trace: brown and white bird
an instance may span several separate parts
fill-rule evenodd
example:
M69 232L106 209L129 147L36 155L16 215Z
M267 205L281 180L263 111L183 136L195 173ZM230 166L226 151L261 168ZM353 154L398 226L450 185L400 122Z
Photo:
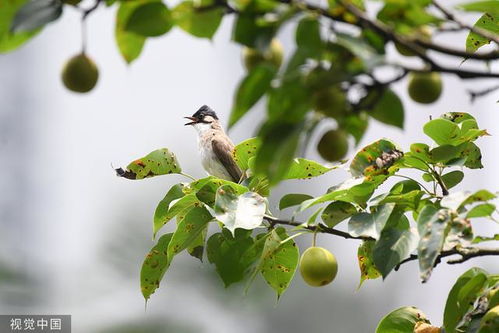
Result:
M215 112L210 107L203 105L190 117L184 117L192 121L185 124L194 127L198 134L198 143L202 164L204 168L209 174L222 179L238 182L241 180L242 172L236 163L233 157L234 145L223 129Z

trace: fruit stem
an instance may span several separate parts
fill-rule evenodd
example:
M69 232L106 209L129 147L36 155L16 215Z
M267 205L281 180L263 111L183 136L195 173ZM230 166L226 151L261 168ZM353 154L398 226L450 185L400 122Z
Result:
M316 247L316 241L317 235L317 231L314 231L313 235L312 246L315 247Z

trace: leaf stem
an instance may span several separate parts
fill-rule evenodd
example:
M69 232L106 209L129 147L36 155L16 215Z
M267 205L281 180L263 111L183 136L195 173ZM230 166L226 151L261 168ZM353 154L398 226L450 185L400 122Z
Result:
M192 181L196 181L197 179L190 175L182 172L178 173L183 176L192 180Z

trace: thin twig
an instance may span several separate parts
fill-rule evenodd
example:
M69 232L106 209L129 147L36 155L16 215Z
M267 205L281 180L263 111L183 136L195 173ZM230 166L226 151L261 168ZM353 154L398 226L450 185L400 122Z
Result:
M471 103L473 103L474 102L476 98L482 97L497 90L499 90L499 85L495 85L495 86L490 87L483 90L478 91L468 90L468 92L470 96Z
M365 236L354 236L346 232L331 228L321 224L319 225L305 225L304 223L300 222L284 220L277 218L269 216L265 216L264 219L270 223L272 227L276 225L285 225L297 227L302 227L311 231L316 232L328 233L333 235L342 237L346 239L369 240L375 240L371 237Z
M448 260L446 264L455 264L462 263L468 260L476 257L496 255L499 255L499 248L481 248L477 247L465 248L459 248L455 247L449 250L440 252L436 259L435 263L435 267L440 263L443 258L459 254L460 258ZM416 260L418 259L418 255L412 254L407 258L400 262L395 268L396 271L405 263Z

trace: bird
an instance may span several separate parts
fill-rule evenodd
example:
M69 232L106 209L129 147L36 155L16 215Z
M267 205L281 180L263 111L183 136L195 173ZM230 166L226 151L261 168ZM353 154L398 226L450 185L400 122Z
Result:
M226 180L237 182L241 182L243 174L234 159L233 152L235 147L232 141L224 131L217 115L208 105L202 105L191 117L183 117L190 120L185 126L192 126L197 131L198 137L198 146L203 167L208 174Z

